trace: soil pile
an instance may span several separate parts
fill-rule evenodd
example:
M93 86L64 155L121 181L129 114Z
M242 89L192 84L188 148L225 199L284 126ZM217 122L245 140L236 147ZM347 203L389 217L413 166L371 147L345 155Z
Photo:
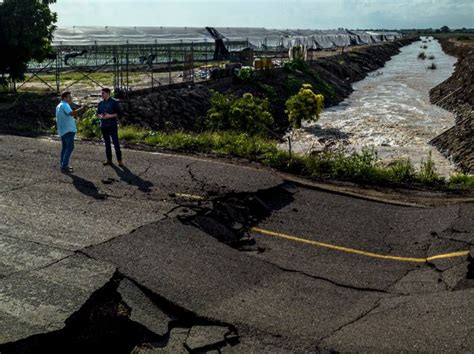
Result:
M449 157L458 165L460 169L467 173L474 173L474 65L474 44L465 43L451 39L440 39L444 51L459 58L454 74L450 78L431 90L430 97L432 102L456 114L456 125L432 140L431 143L439 149L444 154Z

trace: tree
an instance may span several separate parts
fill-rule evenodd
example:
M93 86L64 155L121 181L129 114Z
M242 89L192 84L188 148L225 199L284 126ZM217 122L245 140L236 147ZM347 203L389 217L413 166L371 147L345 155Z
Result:
M444 26L440 28L440 30L443 34L444 33L450 32L450 28L448 26Z
M24 75L26 71L28 62L34 60L41 62L48 58L52 53L52 48L51 44L55 28L54 24L57 19L56 13L52 12L49 5L56 2L56 0L5 0L0 6L0 85L6 86L10 83L14 85L18 81L24 79Z
M304 84L298 93L287 100L286 105L289 122L295 128L301 128L302 121L313 122L317 122L324 107L324 95L314 93L310 84Z

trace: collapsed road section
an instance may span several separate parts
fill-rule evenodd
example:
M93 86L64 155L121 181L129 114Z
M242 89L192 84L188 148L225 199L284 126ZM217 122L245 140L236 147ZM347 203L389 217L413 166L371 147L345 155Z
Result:
M474 205L470 203L454 203L427 208L405 206L302 187L284 180L271 171L192 157L128 151L130 163L128 167L139 179L119 177L116 171L101 166L102 149L89 145L77 145L77 174L84 182L75 184L71 178L37 166L52 165L55 161L57 142L2 136L5 167L0 173L5 186L0 193L1 242L0 317L0 353L113 351L119 353L228 351L253 352L423 350L469 350L472 346L473 285ZM66 230L57 225L58 214L68 219ZM110 197L95 199L90 189Z

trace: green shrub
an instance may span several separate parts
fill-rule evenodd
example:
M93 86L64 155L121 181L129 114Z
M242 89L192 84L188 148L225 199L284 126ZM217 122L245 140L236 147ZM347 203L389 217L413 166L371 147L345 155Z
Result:
M128 126L120 127L118 132L119 140L123 140L132 143L138 143L143 142L148 135L149 133L148 131L138 126L135 126L132 125Z
M100 121L96 116L96 109L89 109L80 118L77 123L78 134L82 137L87 138L101 138Z
M228 130L241 132L245 132L252 135L264 134L267 128L273 124L273 118L270 112L270 105L267 99L263 100L255 97L249 93L244 94L241 98L215 93L211 100L211 107L207 113L206 122L207 129L216 130Z
M474 175L456 174L454 174L454 175L450 177L449 183L449 187L452 189L474 189Z
M430 185L439 184L445 180L437 173L434 161L432 160L432 156L431 151L427 160L428 161L422 161L420 168L420 170L416 173L415 177L416 181L426 185Z
M259 83L259 85L258 85L262 92L264 93L266 97L271 98L275 98L277 97L277 93L276 89L272 86L267 84L263 84Z
M305 82L298 78L293 75L288 75L284 85L285 87L286 92L290 95L292 95L297 94L300 89L304 83Z
M313 92L311 84L304 84L298 93L287 100L286 105L289 122L296 128L300 128L302 121L317 121L324 107L324 96Z
M415 173L415 169L413 165L410 160L406 159L401 159L395 161L387 167L386 174L392 182L399 183L408 183L414 179Z
M298 71L303 72L303 73L308 71L309 67L307 63L301 58L291 60L285 63L284 66L284 70L290 72Z
M229 116L230 128L232 130L246 132L252 135L264 133L266 128L270 127L273 123L273 115L269 112L270 108L269 100L263 100L255 97L249 93L245 93L243 97L236 100L231 107Z
M241 68L238 74L238 77L242 80L248 82L254 80L255 76L255 69L252 67L245 67Z

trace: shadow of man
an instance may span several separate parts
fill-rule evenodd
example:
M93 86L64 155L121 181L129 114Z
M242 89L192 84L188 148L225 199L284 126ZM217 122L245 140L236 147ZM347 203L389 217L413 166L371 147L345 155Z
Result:
M122 181L123 181L131 185L137 186L140 191L145 193L149 193L154 185L149 181L143 179L139 176L131 172L128 168L124 166L120 168L114 165L112 165L113 168Z
M107 198L107 194L100 193L96 185L90 181L89 181L78 176L73 174L68 174L68 176L72 178L72 181L75 188L81 193L89 197L91 197L97 200L103 200Z

